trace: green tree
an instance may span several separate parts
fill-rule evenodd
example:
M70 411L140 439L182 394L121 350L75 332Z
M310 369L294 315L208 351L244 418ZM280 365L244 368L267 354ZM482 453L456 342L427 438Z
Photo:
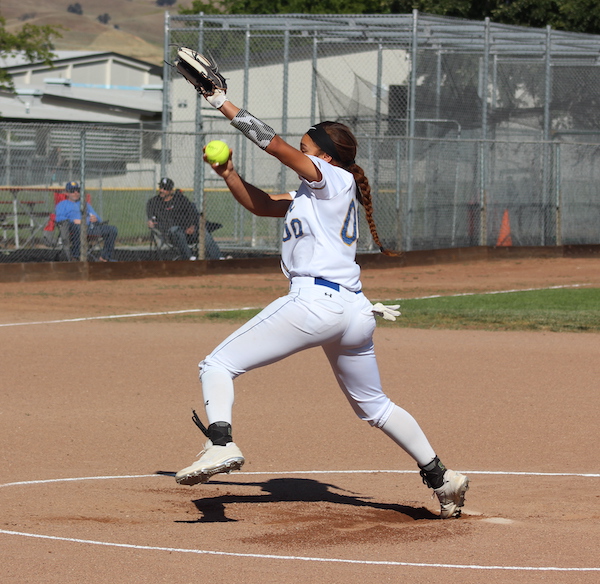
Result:
M0 55L4 57L9 56L13 56L18 53L23 53L29 62L40 61L48 65L52 65L52 60L55 56L52 52L54 48L52 38L61 36L58 30L48 25L38 26L26 23L16 33L11 33L6 30L6 21L4 17L0 16ZM8 90L12 90L14 87L12 79L9 73L5 69L0 69L0 89Z
M193 0L190 8L180 8L180 14L196 14L200 12L207 14L278 14L293 13L316 14L385 14L390 12L391 0L248 0Z
M407 14L416 9L424 13L475 20L482 20L487 17L499 23L542 28L550 24L554 29L595 34L600 34L600 3L594 0L343 0L194 0L189 8L180 8L180 14L196 14L200 12L207 14L277 14L294 13L317 14Z
M595 0L563 0L559 2L560 8L560 20L548 23L557 28L573 32L579 32L593 34L600 34L600 4Z

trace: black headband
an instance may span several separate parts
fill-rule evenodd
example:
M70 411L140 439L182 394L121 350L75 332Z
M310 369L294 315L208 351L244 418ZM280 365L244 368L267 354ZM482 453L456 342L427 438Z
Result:
M334 143L322 124L322 123L310 127L307 133L319 148L338 162L341 162L340 156Z

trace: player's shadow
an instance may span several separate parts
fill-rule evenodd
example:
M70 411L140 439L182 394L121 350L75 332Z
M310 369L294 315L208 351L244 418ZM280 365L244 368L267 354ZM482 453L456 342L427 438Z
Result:
M310 502L322 502L359 507L395 511L416 520L429 520L439 518L424 507L417 508L404 505L383 503L368 501L350 494L342 494L331 491L330 488L343 490L336 486L311 479L297 478L277 478L263 482L243 483L243 485L260 487L263 494L255 495L228 495L199 499L193 501L201 515L198 519L190 521L176 521L180 523L203 523L237 521L226 516L226 506L230 503L249 503ZM232 485L241 486L237 483L224 481L210 481L214 485Z

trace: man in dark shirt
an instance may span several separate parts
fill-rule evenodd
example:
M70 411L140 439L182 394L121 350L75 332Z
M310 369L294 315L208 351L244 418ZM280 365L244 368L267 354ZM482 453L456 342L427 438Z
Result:
M190 260L197 260L192 251L191 246L197 241L200 216L195 206L179 189L175 190L173 180L165 177L160 179L158 194L150 199L147 204L148 226L152 229L158 229L164 238L172 244L182 258ZM207 227L205 239L205 250L207 259L218 259L221 255L218 247Z

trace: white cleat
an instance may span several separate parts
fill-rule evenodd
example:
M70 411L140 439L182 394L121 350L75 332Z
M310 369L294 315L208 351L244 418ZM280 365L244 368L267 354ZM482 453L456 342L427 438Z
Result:
M444 519L452 517L459 517L461 513L461 508L464 504L465 496L469 486L469 481L468 477L458 472L451 470L446 470L444 474L444 484L440 487L433 490L437 496L441 506L440 518Z
M199 459L189 466L181 470L176 474L175 479L179 484L188 485L192 485L200 483L205 483L214 475L220 473L229 473L235 470L240 470L245 461L242 453L235 443L231 442L224 446L213 445L212 441L208 440L199 456Z

